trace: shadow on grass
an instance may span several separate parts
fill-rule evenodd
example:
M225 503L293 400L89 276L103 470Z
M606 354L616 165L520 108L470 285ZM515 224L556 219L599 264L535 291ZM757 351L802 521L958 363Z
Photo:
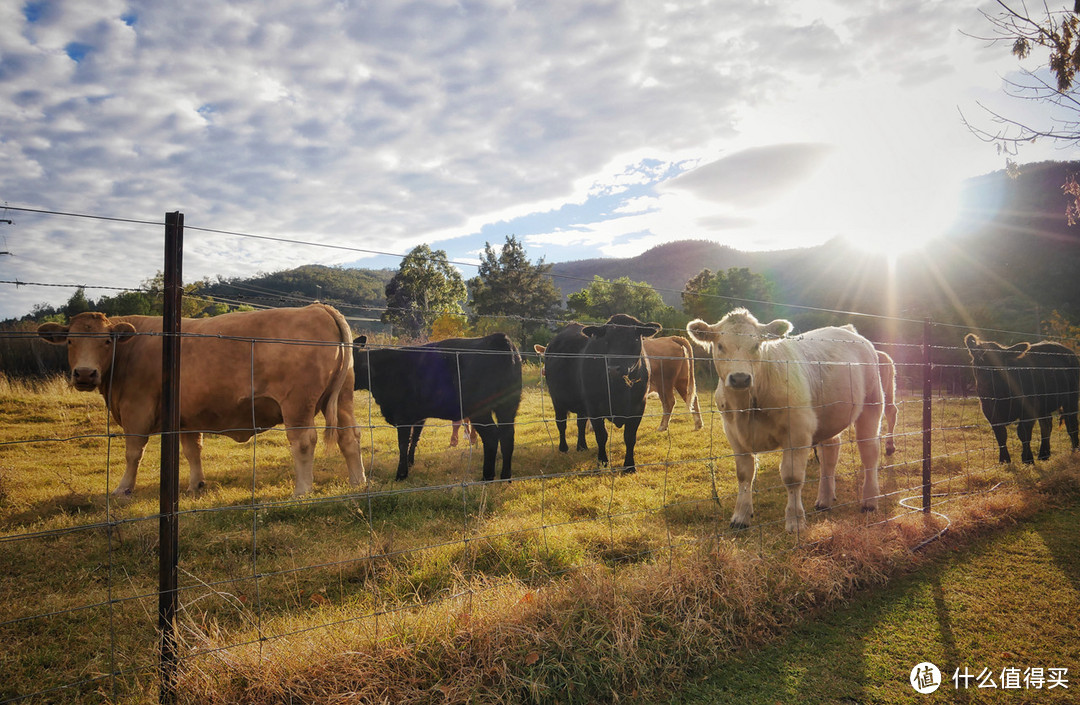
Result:
M1080 504L1075 500L1067 508L1050 510L1002 535L983 538L961 551L946 548L928 566L881 589L865 591L846 606L805 623L771 645L733 657L717 666L712 674L668 702L672 705L863 703L953 702L1071 702L1076 684L1067 689L1001 689L999 677L1003 667L1067 667L1072 678L1080 658L1080 627L1074 616L1080 604ZM942 684L936 694L918 695L908 682L912 667L923 661L933 662L940 668ZM953 671L966 668L976 675L984 668L992 669L998 689L978 689L974 678L968 690L955 689Z

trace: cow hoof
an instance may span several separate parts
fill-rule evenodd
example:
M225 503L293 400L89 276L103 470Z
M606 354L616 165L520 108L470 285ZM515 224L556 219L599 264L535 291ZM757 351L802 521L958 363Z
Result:
M624 475L628 474L632 474L636 472L636 467L632 466L628 467L623 468L622 472Z
M739 531L743 530L748 529L750 525L746 523L735 521L731 521L730 526L731 529Z
M862 506L861 508L861 512L865 514L866 513L875 512L877 507L873 506Z
M563 453L567 453L569 449L568 445L563 444L559 446L559 451Z
M820 512L825 511L831 511L831 505L826 505L819 503L815 503L815 510Z
M408 475L407 471L403 472L400 471L396 474L395 479L401 481L407 479Z
M132 494L132 489L128 488L129 489L121 489L119 488L113 492L113 497L130 497Z

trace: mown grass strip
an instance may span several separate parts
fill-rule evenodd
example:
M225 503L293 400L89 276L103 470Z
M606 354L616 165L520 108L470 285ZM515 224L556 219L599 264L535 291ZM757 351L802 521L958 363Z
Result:
M986 536L963 548L945 543L929 563L879 590L867 591L842 608L799 626L777 643L719 664L710 676L670 701L672 705L860 703L896 704L918 702L1076 702L1080 688L1080 533L1080 503L1048 510L1001 535ZM1068 688L1026 687L1004 689L1001 674L1005 668L1068 668ZM935 694L918 695L907 681L912 667L925 660L939 666L944 682ZM996 688L978 688L978 679L959 691L951 678L957 670L978 675L987 669Z

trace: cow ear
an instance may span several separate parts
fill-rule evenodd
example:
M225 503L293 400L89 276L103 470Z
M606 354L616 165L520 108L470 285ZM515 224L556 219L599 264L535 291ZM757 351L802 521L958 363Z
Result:
M51 344L58 345L66 344L69 328L56 323L44 323L38 327L37 331L39 335Z
M136 329L131 323L125 322L119 322L109 326L109 331L112 337L116 338L117 342L123 343L133 339Z
M1004 351L1019 356L1021 356L1029 351L1031 346L1029 342L1021 342L1004 349Z
M964 338L964 342L965 346L970 350L968 351L973 351L979 346L980 342L977 336L972 333L968 333Z
M359 348L365 348L367 341L367 335L360 335L354 339L353 343L354 347Z
M582 333L587 336L592 337L603 337L606 331L606 326L588 326L582 329Z
M707 322L701 319L696 319L687 324L687 331L692 339L707 348L711 347L712 343L716 340L718 336Z
M537 354L542 355L546 352L546 347L542 345L538 344L534 344L534 350Z
M655 336L662 328L661 324L653 322L650 322L638 327L638 330L643 338L649 338Z
M781 338L790 333L793 328L793 324L789 321L785 319L777 319L767 324L762 328L765 333L772 337Z

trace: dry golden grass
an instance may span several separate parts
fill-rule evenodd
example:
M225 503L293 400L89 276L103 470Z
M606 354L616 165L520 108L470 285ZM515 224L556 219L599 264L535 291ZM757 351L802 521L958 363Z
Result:
M395 482L396 436L363 394L356 401L371 482L365 493L349 488L337 449L317 457L315 492L299 501L291 499L291 462L283 431L271 431L246 444L208 436L204 454L209 489L181 499L181 698L193 702L585 702L669 689L734 648L762 641L814 608L831 604L912 564L909 548L941 528L898 504L919 492L921 401L902 407L897 454L881 472L885 499L878 513L863 516L857 508L857 452L845 447L838 476L839 506L811 520L803 537L782 531L784 494L773 453L761 459L752 529L733 533L726 527L734 502L734 468L718 417L707 413L705 429L694 433L689 415L680 408L667 433L658 433L660 403L651 399L639 438L637 474L627 475L596 467L594 439L588 453L559 454L549 400L530 367L518 426L513 483L480 484L480 447L448 448L449 423L430 423L408 481ZM5 643L0 699L42 691L46 701L101 699L138 702L156 697L155 662L158 447L152 439L132 498L109 498L123 468L123 441L104 435L109 426L100 396L75 393L56 383L33 389L3 380L0 384L0 562L0 637ZM1075 473L1066 468L1059 479L1041 479L1036 469L996 467L996 450L975 401L948 400L935 409L935 493L945 494L953 533L996 526L1022 516L1046 483L1067 492ZM978 500L958 493L984 490L1003 479L1011 489ZM810 508L816 493L816 467L810 467L803 499ZM613 462L622 460L622 433L614 432L608 446ZM1059 453L1068 443L1057 430L1053 448Z

